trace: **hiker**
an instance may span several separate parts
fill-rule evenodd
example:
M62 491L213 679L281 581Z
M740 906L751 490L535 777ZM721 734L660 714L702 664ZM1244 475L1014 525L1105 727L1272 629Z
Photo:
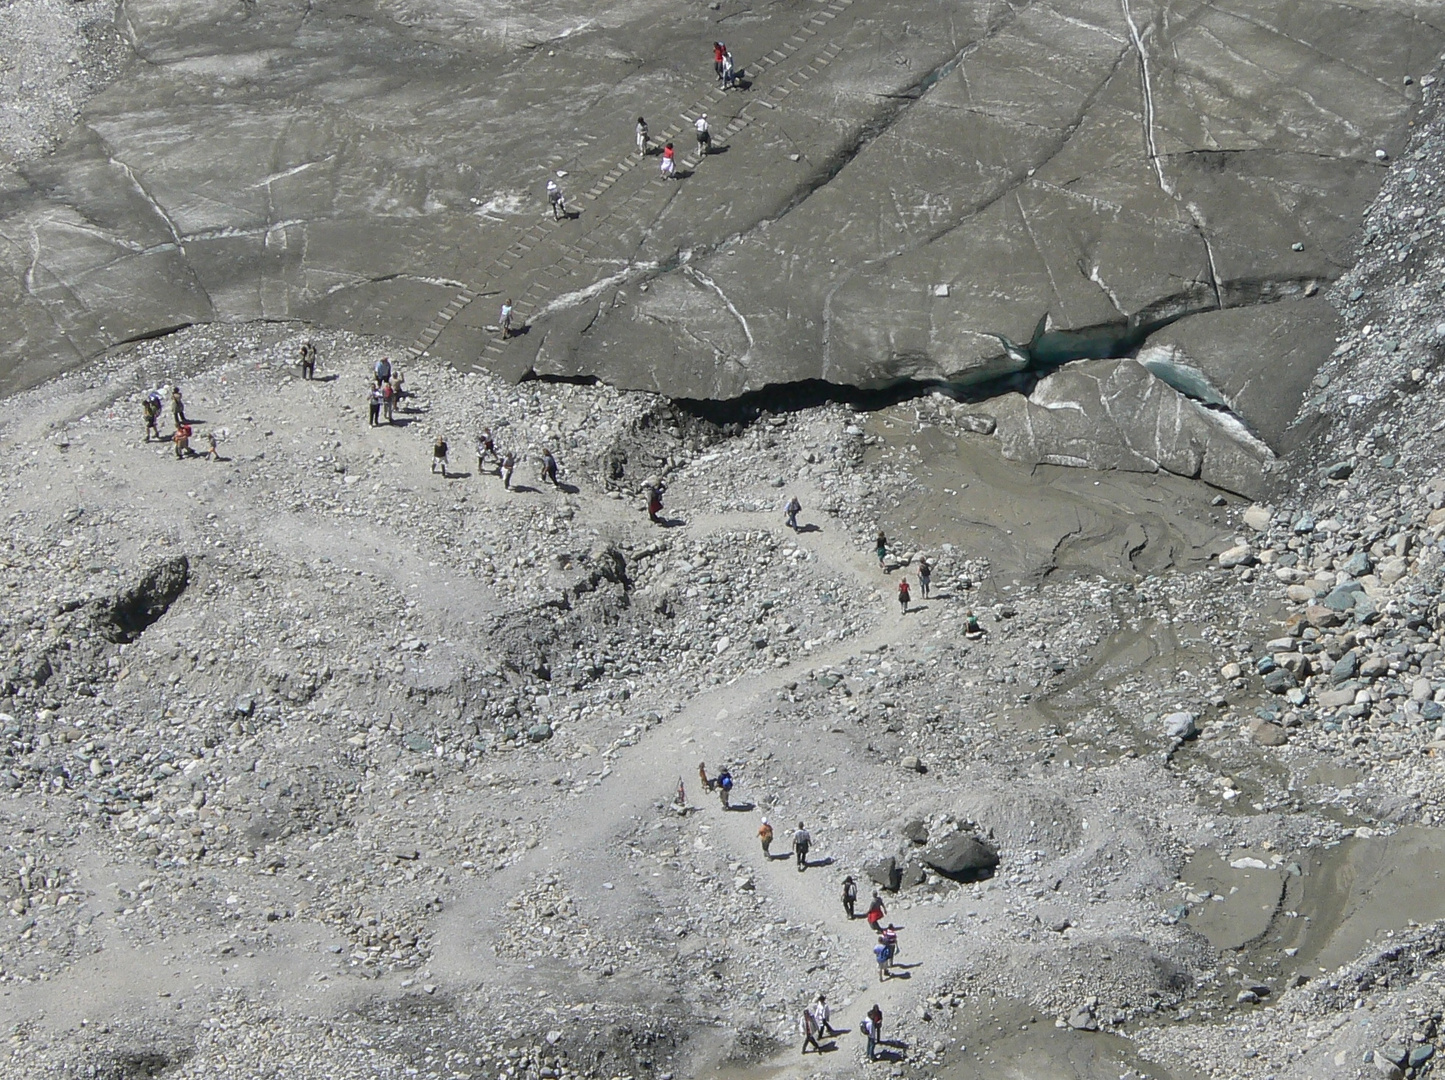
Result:
M873 947L873 953L878 966L880 983L892 976L889 970L890 956L888 948L880 942Z
M715 73L720 82L723 77L723 66L724 60L727 50L725 44L716 40L713 44L713 60Z
M383 382L387 381L391 378L392 370L392 366L388 357L383 357L375 363L373 371L376 385L379 388Z
M182 421L177 426L172 436L176 459L180 459L184 456L192 456L193 452L190 447L189 442L193 430L189 423Z
M547 195L554 215L554 220L568 216L565 204L565 198L557 182L549 179L546 188Z
M846 915L850 921L856 918L857 885L855 879L850 875L844 878L842 892L842 902Z
M686 798L684 780L680 776L675 795L675 806L681 809L686 809Z
M705 762L699 762L698 771L700 782L705 790L709 792L713 791L715 786L715 781L707 776Z
M216 462L220 461L218 446L218 438L214 432L207 432L206 439L208 448L205 456L210 460Z
M513 302L511 298L507 298L503 303L500 312L499 321L502 334L504 340L509 339L512 335Z
M810 1043L817 1054L823 1051L818 1041L816 1023L811 1010L804 1008L801 1020L801 1028L803 1036L802 1054L807 1054Z
M771 861L770 845L774 837L774 831L767 818L763 818L758 830L758 835L763 853L766 859Z
M162 438L158 429L158 418L162 409L162 402L158 393L151 391L143 399L142 405L145 422L145 434L144 441L149 442L153 432L158 440Z
M555 487L560 487L557 462L550 449L544 448L542 452L540 477L542 481L549 482Z
M865 1017L865 1032L868 1037L868 1055L870 1060L874 1060L876 1053L876 1044L882 1040L883 1014L878 1004L874 1003L868 1011Z
M432 454L431 469L434 474L439 466L442 477L447 479L447 464L448 446L444 435L438 435L434 443Z
M730 794L733 787L733 779L728 768L724 765L720 770L716 779L716 785L719 791L722 808L726 811L730 809Z
M309 340L302 344L300 351L300 366L303 379L310 380L314 378L315 367L318 354L315 343Z
M378 385L371 389L368 394L369 426L378 426L382 401L382 393Z
M405 375L400 369L393 369L389 382L392 389L392 395L395 401L399 403L408 394L404 389Z
M638 116L635 132L635 136L637 148L639 155L644 157L647 155L649 142L649 129L644 117Z
M882 930L879 936L879 942L888 949L890 966L896 957L899 951L897 928L890 924Z
M706 114L704 113L699 116L694 123L699 152L699 156L706 156L710 153L711 137Z
M825 995L820 994L812 1010L816 1026L819 1034L825 1037L841 1034L838 1030L833 1028L830 1023L831 1011L827 1004Z
M731 89L736 83L736 71L731 51L725 48L722 63L722 70L721 77L723 90Z
M881 529L877 535L875 542L875 546L878 563L882 569L885 565L885 559L887 547L886 535Z
M788 526L796 533L798 530L797 515L801 512L802 506L796 495L792 495L785 505L784 510Z
M499 467L499 474L503 481L504 489L510 490L513 473L515 465L515 458L513 454L509 452L503 458Z
M906 615L908 610L908 606L910 599L910 591L908 582L906 578L902 578L899 582L898 587L898 598L901 608L902 614Z
M663 149L660 168L663 179L672 179L675 175L675 150L672 142L667 142Z
M495 449L494 439L489 428L484 428L477 438L477 445L476 450L479 475L483 471L485 460L488 456L495 462L499 464L500 460Z
M174 422L177 426L183 425L188 423L185 412L181 389L178 385L173 387L171 394L171 409Z
M932 571L932 567L926 557L920 557L918 569L919 586L921 599L925 600L929 598Z
M860 1022L860 1027L867 1040L865 1053L868 1061L876 1060L876 1046L877 1042L875 1026L870 1016L866 1015Z
M650 521L654 523L661 523L658 515L663 508L662 494L666 491L665 483L660 481L648 485L646 491L648 516Z
M387 424L393 423L394 407L397 391L389 380L381 385L380 390L382 405L382 414Z
M798 828L793 837L793 848L795 853L797 868L800 873L806 871L808 851L811 845L811 835L800 820Z
M977 617L973 612L970 611L965 613L965 622L964 633L967 638L975 640L982 638L985 632L979 623Z
M879 923L887 912L879 894L875 890L865 917L870 928L875 933L879 931Z

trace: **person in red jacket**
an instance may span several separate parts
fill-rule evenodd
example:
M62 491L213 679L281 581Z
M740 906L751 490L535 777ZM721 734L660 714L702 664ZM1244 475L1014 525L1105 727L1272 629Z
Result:
M724 43L716 40L713 44L713 58L715 73L719 80L721 81L723 77L723 62L727 51Z
M667 179L673 178L675 174L675 149L672 142L669 142L664 145L661 162L661 172L663 177Z
M898 598L902 612L906 616L910 599L910 591L908 582L906 578L900 580L898 587Z

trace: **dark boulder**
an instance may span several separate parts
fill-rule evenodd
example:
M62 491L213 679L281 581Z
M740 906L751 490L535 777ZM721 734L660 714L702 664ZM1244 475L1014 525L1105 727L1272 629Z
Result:
M177 555L155 564L131 585L110 597L96 601L95 619L98 631L108 640L118 643L132 642L146 629L161 618L185 589L189 580L189 562L185 555Z
M957 881L973 881L989 877L1000 862L997 850L990 844L969 832L959 832L928 849L922 854L922 861L940 874Z
M863 868L865 875L871 880L887 890L896 891L900 888L901 872L895 857L890 855L866 863Z

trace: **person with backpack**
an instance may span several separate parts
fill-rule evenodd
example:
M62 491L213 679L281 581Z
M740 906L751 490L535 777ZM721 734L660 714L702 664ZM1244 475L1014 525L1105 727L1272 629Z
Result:
M767 818L763 818L758 830L758 834L763 854L766 860L771 861L770 845L774 837L774 831Z
M193 452L190 447L190 439L193 429L189 423L182 421L177 426L173 434L173 439L175 455L178 460L185 456L193 456Z
M886 946L880 942L873 947L873 955L878 966L880 983L891 977L891 973L889 969L890 959L890 953Z
M847 916L850 921L856 918L855 910L857 897L857 885L855 879L850 875L844 878L842 889L842 904Z
M374 371L375 384L379 388L382 383L390 379L392 372L392 366L388 357L382 357L375 363L373 371Z
M885 559L887 548L887 542L885 533L880 529L875 540L875 550L880 568L885 568Z
M568 216L565 204L565 197L556 181L549 179L546 186L547 195L554 215L554 220Z
M308 381L314 378L315 367L318 354L314 342L307 340L300 348L300 366L303 379Z
M736 71L731 51L725 48L722 63L722 70L721 74L722 88L725 91L732 88L736 85Z
M785 505L784 510L788 526L796 533L798 530L797 515L801 512L802 507L800 502L796 495L792 495Z
M876 1056L876 1044L882 1040L883 1014L878 1004L874 1003L868 1011L863 1022L864 1031L868 1041L867 1053L870 1060L874 1060Z
M512 336L513 302L511 298L507 298L503 303L500 310L499 323L504 341Z
M158 418L162 410L162 402L158 393L151 391L144 397L142 402L145 425L144 441L149 443L153 432L157 440L162 440L158 427Z
M797 868L800 873L805 871L807 866L807 857L811 844L811 835L800 820L798 828L793 837L793 847L796 859Z
M477 438L476 452L479 476L486 468L486 459L490 458L495 463L499 464L500 460L495 449L494 439L489 428L484 428Z
M382 384L380 388L382 403L382 414L387 424L393 423L394 405L397 391L391 382L387 381Z
M649 143L649 131L647 123L643 117L639 116L637 120L635 131L635 137L637 149L640 156L644 157L647 155Z
M926 557L920 557L918 571L920 594L921 599L925 600L929 598L932 570L932 566Z
M907 615L908 607L910 600L910 591L907 579L904 578L899 580L898 591L898 598L901 608L902 614Z
M720 794L720 799L722 807L725 811L730 809L730 794L734 784L733 780L727 767L723 766L720 770L716 779L716 783Z
M653 484L649 484L646 489L647 509L649 520L654 523L660 523L659 513L663 510L662 496L666 489L664 482L659 481Z
M815 1019L811 1010L806 1007L803 1011L800 1025L803 1038L802 1054L806 1054L810 1044L816 1053L822 1053L822 1049L818 1039L818 1034Z
M706 114L704 113L697 118L694 124L698 146L699 156L706 156L710 153L711 137Z

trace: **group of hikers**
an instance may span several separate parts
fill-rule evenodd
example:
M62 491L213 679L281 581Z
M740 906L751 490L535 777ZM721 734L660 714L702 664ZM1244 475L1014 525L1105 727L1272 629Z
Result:
M174 428L169 438L173 445L176 459L203 456L213 460L220 460L217 436L213 431L206 434L207 449L199 455L190 445L194 432L193 423L187 418L181 389L178 384L170 387L169 396ZM154 389L147 392L142 399L144 425L144 441L148 443L154 438L162 443L168 440L159 430L159 419L164 407L162 391Z
M892 967L899 953L898 926L882 923L888 912L879 893L875 889L867 910L861 916L877 939L872 951L882 982L893 977ZM824 995L819 995L817 1002L805 1009L801 1021L804 1054L811 1048L821 1053L820 1039L844 1033L833 1028L829 1022L830 1012ZM698 764L698 777L703 790L718 793L723 811L751 809L751 805L733 806L732 796L736 783L728 766L720 766L716 774L709 777L706 761ZM804 822L800 821L791 838L791 849L799 873L808 869L812 837ZM867 1054L870 1061L876 1058L877 1046L882 1037L882 1013L875 1002L860 1026L868 1039ZM857 911L857 881L851 874L843 878L842 903L845 915L850 922L860 917ZM771 862L776 858L787 858L786 854L775 856L771 850L776 831L765 815L760 822L757 833L764 860ZM675 807L681 812L692 812L695 808L687 806L685 784L679 779Z

